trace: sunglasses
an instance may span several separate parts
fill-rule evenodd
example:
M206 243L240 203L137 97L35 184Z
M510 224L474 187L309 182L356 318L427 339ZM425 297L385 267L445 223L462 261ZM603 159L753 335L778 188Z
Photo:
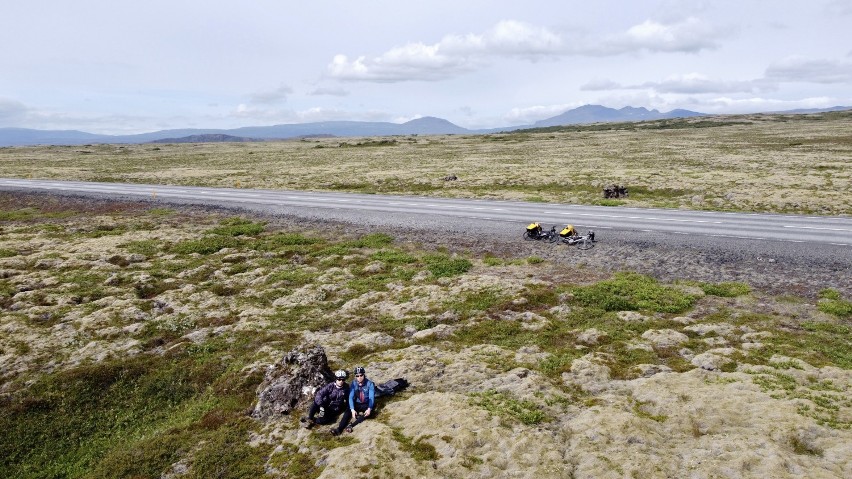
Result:
M359 377L364 377L364 374L357 374L354 376Z

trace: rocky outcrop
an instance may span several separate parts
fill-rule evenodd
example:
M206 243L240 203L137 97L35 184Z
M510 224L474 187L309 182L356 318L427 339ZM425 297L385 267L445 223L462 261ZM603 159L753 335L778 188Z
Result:
M316 345L311 347L293 350L286 354L281 361L269 367L266 373L265 378L258 388L258 402L252 413L252 417L260 419L270 419L286 415L312 398L315 391L324 385L333 380L333 374L328 365L327 359L324 349L320 346Z

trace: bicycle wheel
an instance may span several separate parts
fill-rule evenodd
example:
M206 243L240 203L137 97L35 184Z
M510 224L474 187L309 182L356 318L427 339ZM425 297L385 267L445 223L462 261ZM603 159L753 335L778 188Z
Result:
M531 241L535 239L530 233L529 231L524 231L523 236L524 240Z
M558 234L552 234L548 237L547 241L550 243L556 243L559 239L559 238Z
M577 244L578 249L585 250L586 250L590 249L594 247L594 243L590 240L587 238L582 238Z

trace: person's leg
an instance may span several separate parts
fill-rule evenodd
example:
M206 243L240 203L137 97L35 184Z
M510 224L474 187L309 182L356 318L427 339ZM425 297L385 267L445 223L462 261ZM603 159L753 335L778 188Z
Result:
M320 409L319 405L312 401L308 411L308 416L300 418L300 422L304 425L303 426L310 429L316 424L315 416Z
M320 411L321 407L321 406L312 401L311 406L309 410L308 419L309 421L316 422L315 415Z
M366 405L355 405L356 416L354 420L350 426L350 428L355 426L361 422L365 419L364 413L367 409Z
M341 434L348 425L352 418L351 412L349 408L345 408L338 426L336 430L336 434Z

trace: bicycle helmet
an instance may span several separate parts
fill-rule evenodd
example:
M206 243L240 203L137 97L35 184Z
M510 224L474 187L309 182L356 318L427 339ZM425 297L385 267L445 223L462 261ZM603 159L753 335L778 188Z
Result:
M343 379L345 380L347 378L348 374L346 371L342 370L336 370L334 374L336 379Z
M354 374L357 375L362 374L360 375L365 375L365 369L362 367L356 367L354 371Z

